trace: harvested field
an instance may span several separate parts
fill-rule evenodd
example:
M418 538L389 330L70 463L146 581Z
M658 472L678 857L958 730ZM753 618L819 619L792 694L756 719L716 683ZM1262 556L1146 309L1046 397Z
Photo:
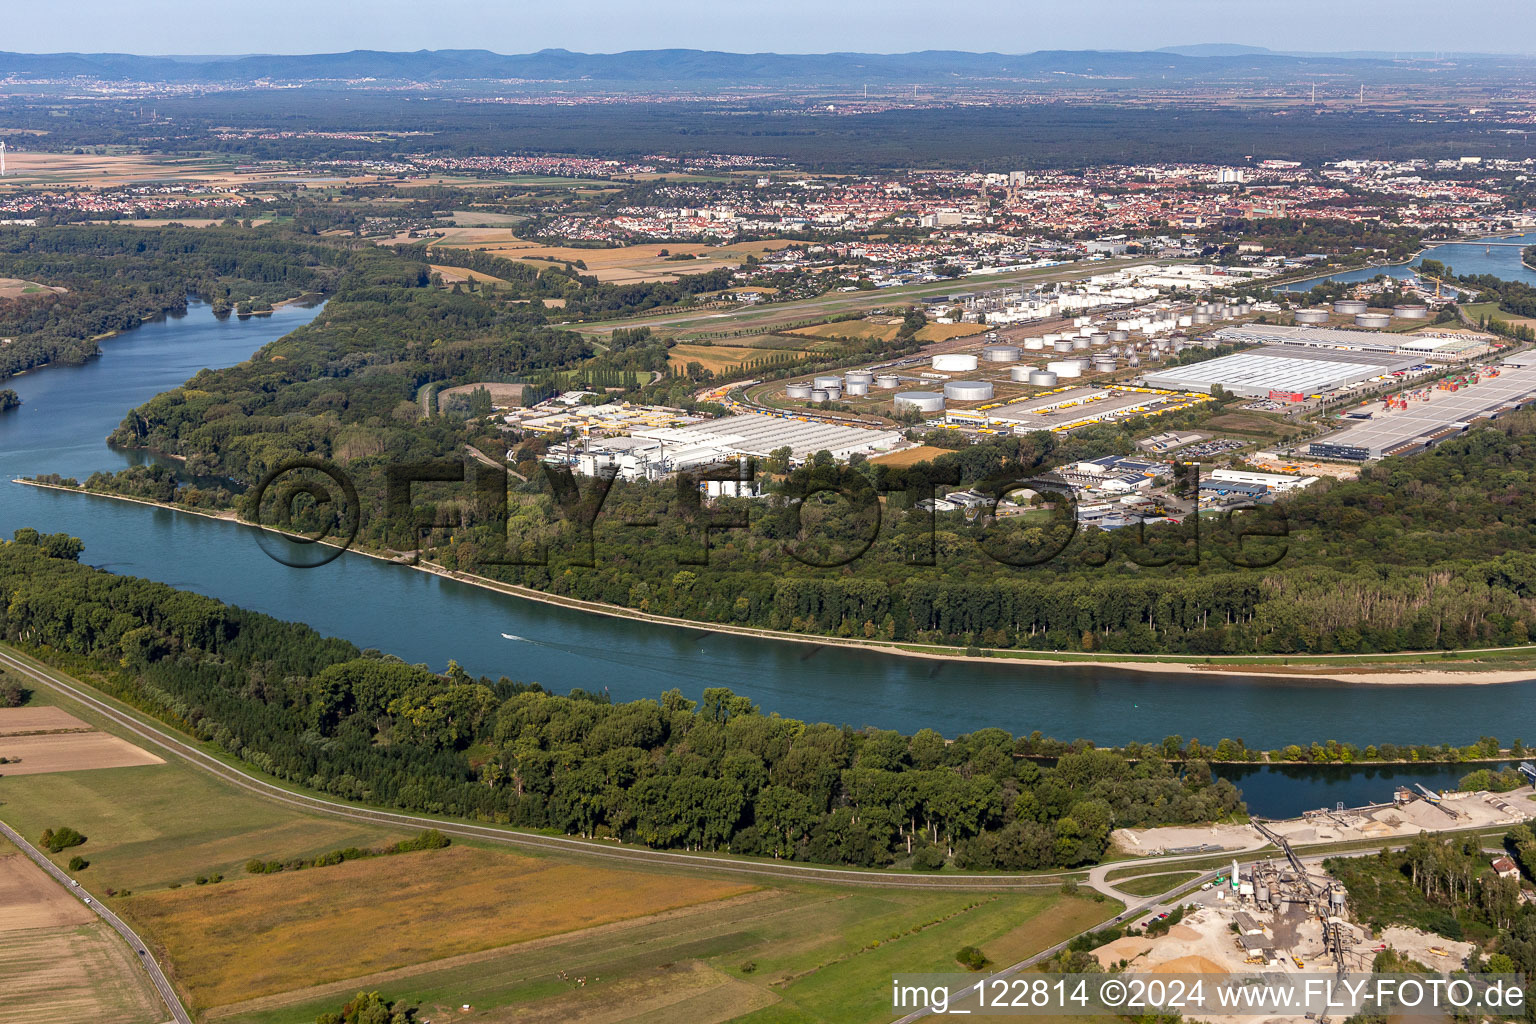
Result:
M97 920L96 915L71 895L20 851L0 856L0 934L44 928L60 928L84 924Z
M106 733L92 731L35 735L11 736L0 738L0 754L13 762L0 767L0 775L19 776L97 769L162 764L162 759L124 740Z
M20 735L30 733L53 732L64 730L91 730L92 727L60 708L51 706L30 706L26 707L0 709L0 737Z
M507 284L504 279L467 269L442 265L429 265L431 271L439 275L444 283L450 285L454 283L472 280L478 282L496 284Z
M888 322L889 318L874 320L840 321L796 329L786 332L792 335L822 338L852 338L862 340L890 341L895 339L900 329L900 321ZM983 333L988 329L985 325L964 323L958 324L945 324L929 323L916 333L917 340L925 342L939 342Z
M132 951L102 922L70 927L0 932L0 1024L152 1024L166 1019L166 1012Z
M447 388L438 392L439 405L454 395L468 395L478 388L484 388L490 393L493 405L497 407L513 407L521 405L521 401L526 385L519 383L485 382Z
M67 289L56 286L50 286L15 278L0 278L0 299L9 299L27 295L42 294L46 292L64 293Z
M694 345L685 343L676 345L668 351L669 364L675 369L685 369L689 362L698 362L710 371L718 373L731 370L756 360L775 358L787 353L798 357L810 354L804 350L780 349L715 345Z
M930 461L939 456L949 453L949 449L940 448L935 446L920 445L915 447L880 455L870 457L869 461L895 467L905 467L926 461Z
M395 968L736 895L753 888L740 884L563 863L455 846L450 849L349 862L326 868L230 880L218 885L138 895L130 904L131 915L166 947L194 1002L205 1008Z
M503 258L525 261L536 267L547 267L553 261L585 264L585 272L604 282L621 284L674 279L680 276L740 265L748 256L776 250L794 244L786 241L768 240L738 243L721 247L686 243L645 244L604 249L545 245L511 236L505 229L489 228L451 229L437 245L479 249ZM668 256L693 255L699 258L689 260L671 260Z

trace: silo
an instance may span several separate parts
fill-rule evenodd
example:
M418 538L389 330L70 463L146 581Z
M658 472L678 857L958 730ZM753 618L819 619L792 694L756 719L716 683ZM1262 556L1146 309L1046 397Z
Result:
M1048 370L1034 370L1029 375L1029 384L1041 387L1055 387L1058 383L1058 379L1057 374Z
M1355 326L1378 330L1384 330L1389 327L1391 318L1388 314L1380 313L1361 313L1354 317Z
M1419 320L1428 318L1429 312L1427 306L1418 304L1401 304L1394 307L1392 315L1401 319Z
M1109 340L1113 342L1123 342L1129 340L1129 333L1127 330L1119 329L1108 332Z
M1026 365L1017 365L1010 368L1010 376L1013 381L1018 382L1027 382L1034 371L1034 368Z
M810 391L810 400L814 403L819 403L829 401L829 393L824 389L817 388Z
M867 396L869 392L869 383L861 381L848 382L846 389L846 394L850 397L858 397Z
M1046 342L1044 337L1031 337L1024 340L1024 348L1027 350L1039 351L1044 349Z
M1353 316L1368 311L1368 305L1364 300L1342 299L1333 303L1333 310L1336 314Z
M883 374L875 378L875 386L884 389L892 389L899 386L899 377L891 374Z
M804 383L792 383L786 386L786 396L791 399L807 400L811 398L812 392L812 385Z
M813 387L819 389L824 389L834 387L840 387L842 383L842 378L835 375L823 375L815 377Z
M944 397L939 393L923 391L897 392L894 398L894 404L897 410L914 409L923 412L935 412L942 411L944 407Z
M987 362L1017 362L1021 357L1021 349L1013 345L1000 344L985 346L982 350L982 359Z
M1198 312L1193 315L1192 320L1194 325L1210 325L1213 321L1213 316L1209 313L1200 313Z
M1330 318L1327 309L1318 309L1309 309L1297 310L1295 314L1295 322L1299 325L1307 325L1326 324Z
M1060 379L1080 377L1082 372L1081 366L1077 360L1061 360L1048 363L1046 369Z
M991 399L995 393L992 383L983 381L951 381L944 385L943 395L945 399L959 401L983 401Z
M932 356L932 368L936 370L952 371L975 370L978 365L978 358L975 354L963 353L946 353Z

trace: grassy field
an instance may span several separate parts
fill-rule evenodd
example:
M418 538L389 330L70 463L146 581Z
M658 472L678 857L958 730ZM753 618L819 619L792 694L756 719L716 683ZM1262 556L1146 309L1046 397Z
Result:
M736 1020L758 1024L851 1024L889 1020L889 978L897 971L958 971L952 955L963 945L978 944L995 963L1012 963L1111 916L1119 907L1051 894L1030 896L776 889L685 911L668 921L641 920L384 975L356 979L355 986L338 985L217 1011L212 1018L237 1024L282 1024L309 1020L364 987L421 1006L421 1015L434 1018L467 1002L474 1010L454 1018L481 1022L553 1022L686 1021L699 1024Z
M525 261L536 267L549 266L551 260L584 263L587 272L602 281L623 284L660 280L672 280L683 274L701 273L718 268L739 266L750 255L758 255L791 245L788 241L768 240L736 243L721 247L695 243L652 243L611 248L590 248L546 245L493 229L464 228L452 230L435 244L482 250L502 258ZM668 258L685 254L696 256L690 260L675 260Z
M673 346L668 352L668 362L674 369L684 370L689 362L698 362L710 371L718 373L735 370L745 364L756 360L781 357L786 354L801 357L811 354L808 350L801 350L728 345L695 345L686 343Z
M742 894L752 885L615 869L457 846L448 849L352 861L330 867L239 878L217 884L149 894L130 900L131 915L165 945L187 991L199 1007L216 1006L514 943Z
M895 339L900 329L901 324L899 319L889 322L893 318L883 318L876 320L840 321L791 330L785 333L793 335L820 338L853 338L861 340L873 340L890 341ZM929 323L917 332L916 337L921 342L934 342L975 335L987 331L987 326L979 324L945 324Z
M1123 892L1139 896L1150 897L1159 895L1170 890L1199 876L1200 872L1194 871L1188 871L1139 876L1120 882L1114 882L1115 887Z

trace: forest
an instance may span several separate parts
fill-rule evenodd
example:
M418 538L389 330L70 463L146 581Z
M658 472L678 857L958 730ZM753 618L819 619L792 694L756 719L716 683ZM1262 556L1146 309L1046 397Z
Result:
M598 687L558 697L529 682L471 677L452 661L442 674L279 620L156 583L82 566L78 540L29 530L0 545L0 637L274 776L340 797L411 810L672 848L878 867L1036 869L1090 864L1104 856L1112 828L1222 819L1243 812L1238 791L1201 761L1136 760L1086 747L1043 763L1025 756L1019 740L999 728L946 739L929 728L912 735L765 716L747 697L716 686L694 701L674 689L655 699L613 705Z

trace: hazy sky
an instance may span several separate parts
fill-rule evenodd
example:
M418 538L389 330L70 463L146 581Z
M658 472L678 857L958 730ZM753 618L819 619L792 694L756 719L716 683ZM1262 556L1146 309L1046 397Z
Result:
M361 48L394 50L480 48L515 54L553 46L590 52L683 47L749 52L904 51L935 48L1019 53L1045 49L1144 49L1205 42L1243 43L1280 49L1536 51L1536 2L1529 0L1169 0L573 0L58 0L49 4L9 2L0 50L165 53L326 52Z

